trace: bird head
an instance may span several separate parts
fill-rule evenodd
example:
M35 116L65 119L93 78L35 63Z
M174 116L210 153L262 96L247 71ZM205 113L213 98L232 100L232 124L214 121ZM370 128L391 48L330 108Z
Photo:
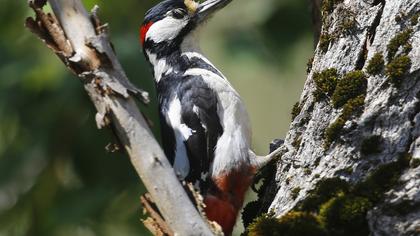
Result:
M156 54L169 54L180 47L186 37L190 35L212 15L232 1L233 0L208 0L201 3L196 2L193 0L164 0L152 8L146 13L144 21L140 29L140 41L145 51Z

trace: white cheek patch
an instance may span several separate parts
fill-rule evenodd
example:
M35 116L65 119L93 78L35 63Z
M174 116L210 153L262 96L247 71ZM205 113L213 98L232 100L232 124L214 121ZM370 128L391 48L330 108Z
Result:
M165 17L165 18L159 21L158 21L151 26L147 32L146 38L156 43L173 40L186 25L188 23L186 20L182 19L175 19L171 17Z

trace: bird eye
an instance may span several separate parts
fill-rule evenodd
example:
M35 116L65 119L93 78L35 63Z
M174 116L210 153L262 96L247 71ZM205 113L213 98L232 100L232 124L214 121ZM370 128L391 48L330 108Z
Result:
M178 8L180 9L176 9L172 11L172 16L176 19L180 19L184 18L184 17L186 13L184 9Z

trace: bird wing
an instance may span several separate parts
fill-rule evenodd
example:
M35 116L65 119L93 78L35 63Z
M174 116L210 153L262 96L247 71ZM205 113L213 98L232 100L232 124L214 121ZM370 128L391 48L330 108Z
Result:
M191 76L183 79L183 83L179 86L177 95L181 103L181 123L183 124L191 130L189 137L184 140L185 145L190 167L190 170L186 179L188 181L194 182L197 180L206 180L202 177L207 175L214 157L214 153L218 139L222 135L223 130L217 110L218 104L217 94L198 76Z

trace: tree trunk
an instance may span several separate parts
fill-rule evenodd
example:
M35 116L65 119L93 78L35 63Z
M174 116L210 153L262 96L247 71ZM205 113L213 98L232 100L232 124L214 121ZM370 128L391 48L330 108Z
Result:
M263 209L271 211L278 217L283 217L283 222L294 213L311 214L320 225L333 235L354 233L378 235L415 235L420 233L420 114L420 35L418 19L420 15L420 0L344 0L324 0L322 8L323 27L312 65L299 102L292 111L295 116L283 145L284 153L282 158L296 160L294 164L278 163L275 177L265 190L261 201Z

